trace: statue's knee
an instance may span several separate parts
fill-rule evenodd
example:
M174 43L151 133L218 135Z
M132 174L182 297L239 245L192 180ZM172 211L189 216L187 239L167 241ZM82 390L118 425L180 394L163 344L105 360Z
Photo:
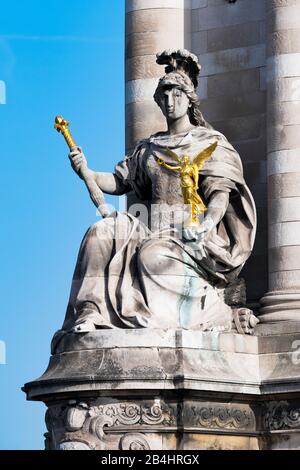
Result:
M176 255L174 258L174 252L176 249L175 245L170 242L158 243L147 243L139 249L138 256L138 262L140 267L144 270L150 273L157 274L166 274L171 273L174 268L174 264L176 261Z
M113 239L114 233L114 224L106 218L96 223L91 226L86 233L83 240L83 244L85 247L90 246L96 246L102 241Z
M113 234L114 232L115 223L114 219L110 218L106 218L97 222L90 227L89 232L93 233L95 236L100 237L105 236L108 234Z
M139 250L137 256L138 254L138 263L139 267L148 271L150 270L152 272L155 267L155 260L156 256L153 253L150 246L148 245L146 246L141 246Z

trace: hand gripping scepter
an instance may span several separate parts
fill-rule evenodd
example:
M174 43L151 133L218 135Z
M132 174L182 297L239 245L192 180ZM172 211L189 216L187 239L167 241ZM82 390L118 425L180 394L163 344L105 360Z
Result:
M91 198L103 218L107 217L110 213L106 204L105 199L103 193L98 186L94 180L89 174L87 166L83 165L81 168L80 172L83 179L89 192ZM69 122L64 119L60 116L57 116L55 120L54 128L63 135L70 149L77 147L75 142L69 129Z

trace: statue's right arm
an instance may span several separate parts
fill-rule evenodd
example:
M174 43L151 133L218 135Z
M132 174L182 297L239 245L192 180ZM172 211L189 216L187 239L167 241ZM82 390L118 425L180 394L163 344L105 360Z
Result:
M113 173L99 173L93 172L95 180L97 184L102 191L107 194L114 195L122 195L127 193L131 191L131 188L123 183L123 182L118 176Z
M113 173L101 173L95 172L87 168L87 161L80 147L75 147L69 154L69 158L71 162L71 165L76 174L82 179L81 169L85 168L85 174L89 173L90 177L94 178L95 182L104 193L112 195L122 195L131 191L131 188L123 183L123 182L118 176Z

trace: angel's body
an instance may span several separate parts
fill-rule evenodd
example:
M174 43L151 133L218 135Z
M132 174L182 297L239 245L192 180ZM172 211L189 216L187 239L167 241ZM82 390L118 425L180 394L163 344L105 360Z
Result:
M186 72L170 72L160 81L155 98L167 120L168 130L139 142L132 154L116 165L114 173L96 173L90 170L90 175L105 194L122 195L133 190L138 198L151 206L166 206L191 201L198 207L206 204L207 208L204 219L200 226L185 230L183 237L172 224L153 231L130 213L115 213L92 226L82 242L74 275L67 313L63 329L56 335L54 343L68 331L87 332L99 328L179 328L205 330L231 328L232 320L231 308L224 302L224 287L236 278L250 254L254 241L256 219L253 201L243 179L240 158L224 136L207 125L199 110L199 104L195 89L197 81L192 82ZM157 157L163 159L168 148L179 154L197 155L217 142L218 146L212 157L203 163L201 185L204 202L197 193L199 169L187 162L171 172L157 164ZM86 160L80 150L74 148L70 155L72 165L78 176ZM189 55L193 71L200 72L196 57ZM179 61L188 62L186 51L178 51ZM231 203L231 194L236 195Z
M179 157L176 153L167 148L168 155L175 159L180 164L176 166L169 165L161 158L157 159L158 164L169 170L179 172L180 174L180 184L185 205L190 205L191 209L191 220L189 224L191 226L195 226L199 225L199 216L208 210L198 192L199 188L199 174L205 162L211 155L217 146L217 142L216 142L196 156L192 161L188 155L183 155L183 157Z

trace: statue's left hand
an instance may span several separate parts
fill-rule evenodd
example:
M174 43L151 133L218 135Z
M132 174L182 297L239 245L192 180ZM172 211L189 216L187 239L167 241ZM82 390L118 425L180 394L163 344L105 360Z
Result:
M186 241L194 241L198 242L203 240L207 234L211 231L214 226L214 223L211 217L207 216L204 220L199 227L191 227L183 230L183 236Z

